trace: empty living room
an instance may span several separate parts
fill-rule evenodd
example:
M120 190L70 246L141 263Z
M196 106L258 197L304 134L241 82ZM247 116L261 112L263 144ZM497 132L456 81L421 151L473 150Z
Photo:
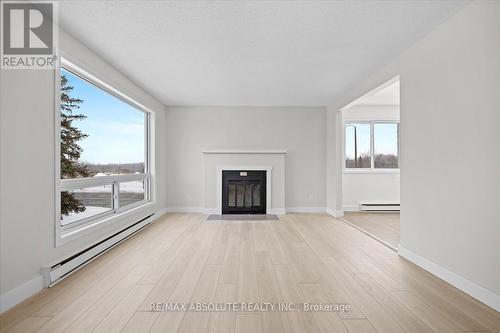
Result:
M432 0L252 1L66 0L0 1L0 332L189 332L297 332L418 332L500 332L500 17L500 0Z

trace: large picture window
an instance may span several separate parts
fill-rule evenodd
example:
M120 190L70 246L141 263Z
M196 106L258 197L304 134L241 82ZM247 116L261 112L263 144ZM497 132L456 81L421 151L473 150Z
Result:
M345 124L345 169L360 169L370 170L375 169L399 169L399 123L395 122L371 121L366 122L349 122Z
M58 225L63 231L83 226L142 205L150 201L150 179L148 158L149 154L149 113L131 101L118 96L89 76L69 66L62 66L60 72L61 97L60 118L60 173Z

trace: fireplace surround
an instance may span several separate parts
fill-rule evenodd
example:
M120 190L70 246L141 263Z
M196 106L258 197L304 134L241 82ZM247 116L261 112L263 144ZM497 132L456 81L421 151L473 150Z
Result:
M266 214L285 214L285 162L286 150L205 150L203 152L204 176L204 213L211 214L222 215L222 174L224 170L245 171L266 171ZM258 217L257 213L251 216Z

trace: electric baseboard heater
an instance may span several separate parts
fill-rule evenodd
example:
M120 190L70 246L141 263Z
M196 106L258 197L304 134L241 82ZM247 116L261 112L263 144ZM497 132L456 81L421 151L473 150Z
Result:
M398 203L360 203L360 210L363 211L378 211L382 212L389 211L396 211L394 212L400 211L400 204Z
M109 250L135 234L150 224L155 218L154 213L145 218L107 238L63 260L42 267L42 273L45 287L51 287L95 259Z

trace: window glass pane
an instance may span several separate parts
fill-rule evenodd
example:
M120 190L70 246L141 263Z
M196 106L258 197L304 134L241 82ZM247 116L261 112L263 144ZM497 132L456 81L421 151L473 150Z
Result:
M61 72L61 136L60 155L61 179L67 179L145 173L146 141L147 114L144 112L67 70L62 67ZM109 185L98 191L98 187L89 187L77 191L61 192L61 224L66 225L113 209L112 193L113 185ZM120 206L122 207L147 198L143 181L120 183Z
M120 183L119 193L120 191L119 200L120 208L130 204L141 201L145 199L144 181L132 181L128 182L124 182Z
M370 124L360 124L350 123L345 126L345 166L347 168L371 168L370 143Z
M399 125L395 123L374 123L374 168L398 168L398 129Z
M143 173L145 163L145 136L146 114L127 103L66 70L61 68L61 178L89 177L103 175Z
M81 220L87 218L95 216L113 210L112 185L106 185L104 186L100 186L90 187L68 191L61 191L61 227Z

